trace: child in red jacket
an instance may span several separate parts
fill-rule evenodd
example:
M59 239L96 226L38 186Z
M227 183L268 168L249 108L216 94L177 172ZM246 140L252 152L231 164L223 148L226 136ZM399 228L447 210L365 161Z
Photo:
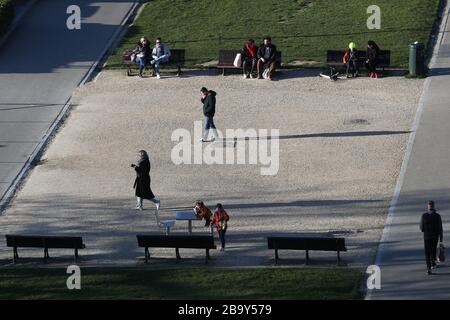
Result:
M227 228L227 223L229 220L229 216L222 206L222 204L218 203L211 222L216 228L219 234L220 239L221 243L221 251L225 251L225 235Z

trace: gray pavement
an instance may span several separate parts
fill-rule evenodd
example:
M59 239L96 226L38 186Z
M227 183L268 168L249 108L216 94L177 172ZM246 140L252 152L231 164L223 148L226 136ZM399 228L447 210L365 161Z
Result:
M436 201L437 210L441 214L444 225L444 243L449 239L450 223L450 113L449 105L450 101L450 22L447 15L444 19L438 50L432 62L430 76L427 81L419 112L423 109L412 146L411 153L406 155L404 175L400 177L400 192L396 206L391 208L392 214L386 227L377 259L381 269L381 290L375 290L367 295L369 299L450 299L450 266L448 262L442 263L432 276L426 275L426 266L424 256L422 235L418 228L421 214L426 211L427 200L432 199ZM449 13L449 6L445 12Z
M111 0L100 2L77 0L39 0L23 16L13 33L0 48L0 201L22 170L28 163L33 153L61 113L69 100L73 91L88 75L110 42L117 34L124 20L134 7L137 1ZM66 28L67 7L74 4L80 6L82 18L82 30L70 30Z

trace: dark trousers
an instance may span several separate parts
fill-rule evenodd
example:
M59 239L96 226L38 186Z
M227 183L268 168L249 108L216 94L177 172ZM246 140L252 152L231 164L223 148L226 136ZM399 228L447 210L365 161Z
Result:
M254 74L254 72L257 60L256 58L248 58L250 59L245 59L243 63L243 67L244 75L247 75Z
M357 76L359 72L356 61L350 60L346 63L347 67L346 71L347 77L351 71L352 76L355 76L355 72Z
M437 251L438 237L428 240L424 240L425 250L425 255L427 267L429 269L431 269L431 266L436 264Z
M367 68L370 73L376 73L376 69L377 65L376 61L369 61L365 63L366 68Z
M221 243L222 248L225 248L225 237L226 229L221 229L223 230L218 230L219 236Z

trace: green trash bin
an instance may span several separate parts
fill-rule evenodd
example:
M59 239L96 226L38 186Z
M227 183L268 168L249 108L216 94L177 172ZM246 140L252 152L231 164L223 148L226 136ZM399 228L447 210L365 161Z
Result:
M424 51L425 47L422 43L416 42L415 43L409 45L409 74L412 76L420 76L424 75L425 71L425 55Z

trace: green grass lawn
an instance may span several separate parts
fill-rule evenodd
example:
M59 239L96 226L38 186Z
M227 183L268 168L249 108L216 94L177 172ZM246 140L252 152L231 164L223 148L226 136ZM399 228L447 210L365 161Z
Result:
M345 49L350 41L355 41L361 49L365 49L367 40L375 40L381 48L392 51L391 65L404 67L408 63L408 45L416 40L427 44L436 16L439 0L379 0L374 2L381 8L381 30L367 30L367 6L374 4L373 0L260 0L252 3L240 0L156 0L148 3L114 54L109 59L108 66L113 68L119 66L123 50L134 46L140 36L145 34L153 43L155 36L160 36L172 48L185 48L188 65L192 66L218 59L218 49L240 49L250 36L259 44L263 35L268 34L272 36L273 42L283 53L283 62L306 61L325 62L327 49Z
M317 268L268 268L246 269L190 268L159 269L154 268L138 269L108 269L86 268L81 270L81 290L68 290L66 286L67 275L65 269L8 269L0 269L0 299L206 299L210 300L217 299L356 299L360 298L358 291L362 276L360 272L354 270L342 268L331 268L327 269Z

